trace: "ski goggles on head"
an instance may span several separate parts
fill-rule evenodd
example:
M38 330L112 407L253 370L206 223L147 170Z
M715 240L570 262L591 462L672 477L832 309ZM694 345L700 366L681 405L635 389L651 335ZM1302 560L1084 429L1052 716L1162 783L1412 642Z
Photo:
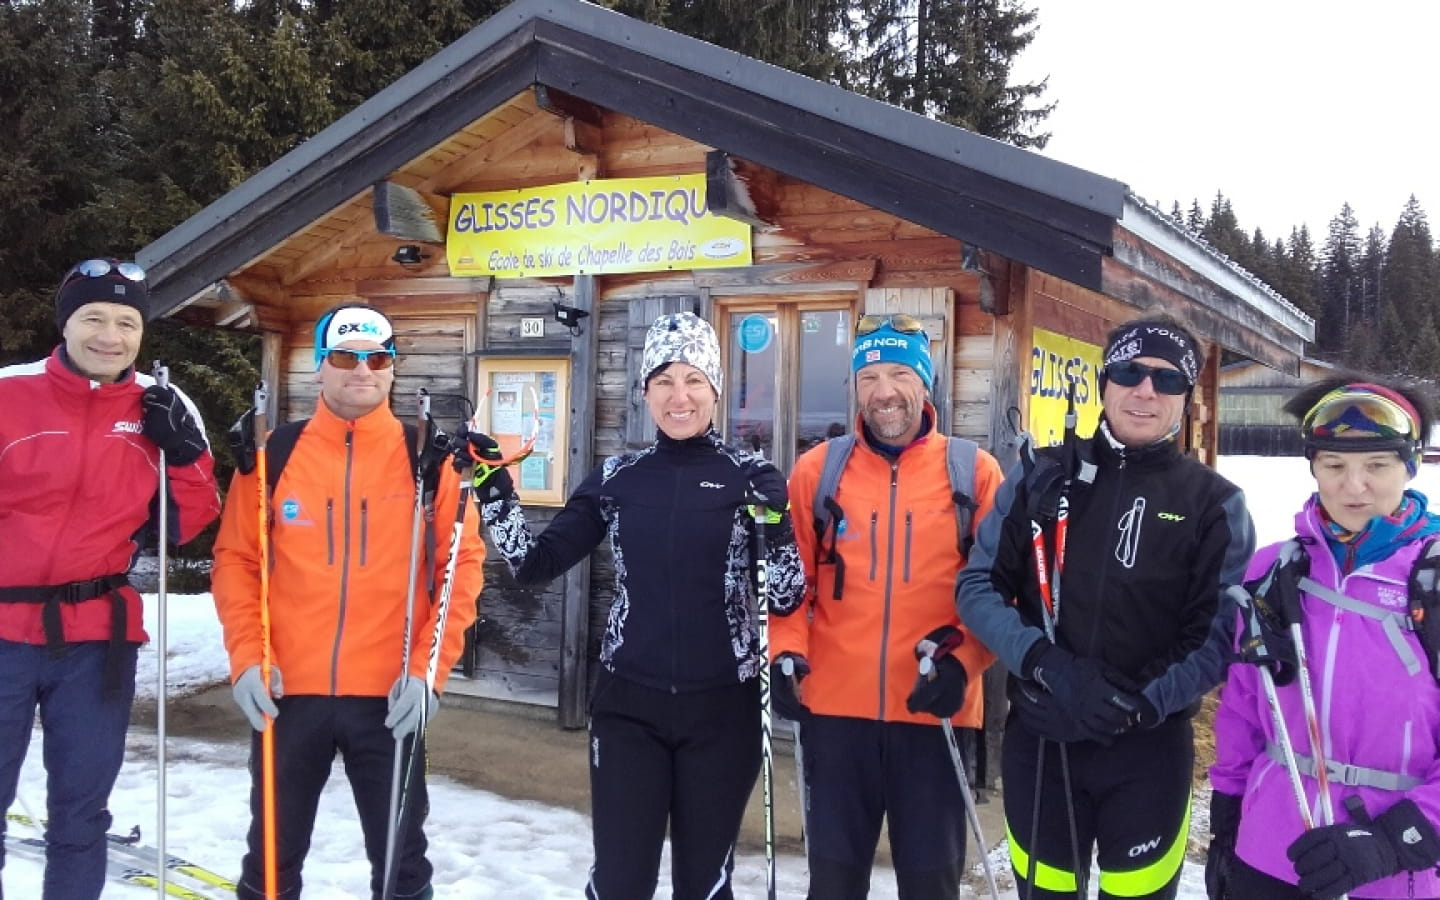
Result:
M925 326L917 317L906 314L888 314L886 315L865 315L860 318L856 327L856 336L862 336L870 334L888 325L894 331L906 334L919 334L925 332Z
M359 350L343 348L331 348L323 351L323 359L328 360L333 367L342 370L354 370L362 362L371 370L383 370L391 368L395 363L396 351L392 349Z
M1183 395L1192 388L1182 371L1175 369L1153 367L1133 360L1112 363L1104 368L1105 375L1109 381L1122 387L1131 388L1138 386L1148 377L1156 393L1170 395Z
M101 278L113 272L132 282L143 282L146 277L146 272L141 266L133 262L112 261L107 259L96 258L82 261L73 266L62 281L62 284L72 282L76 277Z
M1418 414L1403 397L1378 385L1356 383L1333 391L1321 398L1302 419L1301 428L1306 445L1312 449L1351 452L1367 450L1395 450L1407 458L1420 448Z

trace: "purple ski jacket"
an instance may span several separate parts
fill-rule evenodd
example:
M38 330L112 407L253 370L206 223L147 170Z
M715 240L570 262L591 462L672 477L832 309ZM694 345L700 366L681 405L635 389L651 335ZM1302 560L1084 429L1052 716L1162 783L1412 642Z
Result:
M1440 830L1440 693L1416 634L1407 630L1394 631L1394 638L1408 646L1419 670L1411 672L1381 621L1343 609L1307 593L1302 598L1302 628L1324 753L1332 764L1341 763L1413 777L1419 784L1404 790L1345 784L1332 773L1328 786L1337 823L1352 821L1343 801L1359 795L1368 814L1376 817L1407 796ZM1216 760L1209 774L1215 791L1244 797L1235 852L1246 864L1293 885L1299 880L1285 851L1304 828L1287 768L1266 752L1267 742L1275 743L1275 728L1257 666L1231 664L1215 719ZM1304 545L1310 559L1310 579L1363 604L1402 614L1407 610L1407 581L1413 561L1426 541L1414 539L1380 562L1361 566L1345 577L1328 547L1314 497L1294 519L1299 537L1313 539ZM1365 898L1440 897L1440 879L1433 870L1413 873L1404 872L1363 886L1352 893ZM1297 679L1276 691L1295 752L1313 758ZM1247 581L1265 574L1283 544L1260 549L1247 569ZM1323 824L1315 778L1300 776L1314 823Z

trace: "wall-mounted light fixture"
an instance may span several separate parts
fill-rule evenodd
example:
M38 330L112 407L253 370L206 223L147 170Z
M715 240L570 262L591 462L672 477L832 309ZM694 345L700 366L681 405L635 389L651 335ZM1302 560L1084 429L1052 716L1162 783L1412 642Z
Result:
M420 266L429 255L421 252L420 246L416 244L401 244L395 251L391 258L395 262L408 268Z
M587 311L573 306L567 305L558 301L553 301L555 319L563 326L568 329L572 336L581 336L580 322L591 314Z

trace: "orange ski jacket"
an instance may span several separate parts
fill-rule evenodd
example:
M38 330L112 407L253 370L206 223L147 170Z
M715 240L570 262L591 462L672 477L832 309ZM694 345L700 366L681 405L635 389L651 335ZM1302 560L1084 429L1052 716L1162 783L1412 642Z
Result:
M322 401L298 438L271 497L269 605L273 664L281 670L285 695L385 696L400 674L415 495L413 472L401 422L384 406L352 422L337 418ZM235 475L228 493L215 546L213 594L231 664L232 681L261 660L257 472ZM425 677L459 494L459 476L446 464L442 469L433 509L436 544L431 572L418 563L408 674ZM440 651L435 688L439 693L464 644L464 632L476 617L485 548L476 525L463 526L451 602Z
M846 513L834 546L846 565L842 598L833 599L835 564L817 563L814 500L825 457L825 443L811 449L798 460L788 483L792 517L807 584L805 601L794 614L770 618L771 658L790 651L805 656L813 671L800 685L801 700L816 714L935 725L934 715L909 713L904 704L919 675L914 646L930 632L946 624L964 629L955 609L956 578L966 561L957 544L957 520L947 468L945 436L929 430L892 460L869 445L857 418L855 447L841 474L834 498ZM957 726L981 727L983 715L982 675L995 656L967 632L965 641L954 653L969 677L964 704L951 721ZM994 457L982 450L977 453L973 489L968 489L976 505L972 528L989 512L1004 474ZM934 408L927 403L931 423L937 420Z

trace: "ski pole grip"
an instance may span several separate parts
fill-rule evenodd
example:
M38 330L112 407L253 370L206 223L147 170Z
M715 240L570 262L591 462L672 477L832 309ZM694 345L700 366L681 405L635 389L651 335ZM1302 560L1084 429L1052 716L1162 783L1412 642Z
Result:
M793 678L795 674L795 665L793 657L786 655L781 663L781 671L784 676L788 678Z
M152 366L152 373L157 385L163 388L167 388L169 383L168 374L168 367L164 366L158 359L153 361Z

